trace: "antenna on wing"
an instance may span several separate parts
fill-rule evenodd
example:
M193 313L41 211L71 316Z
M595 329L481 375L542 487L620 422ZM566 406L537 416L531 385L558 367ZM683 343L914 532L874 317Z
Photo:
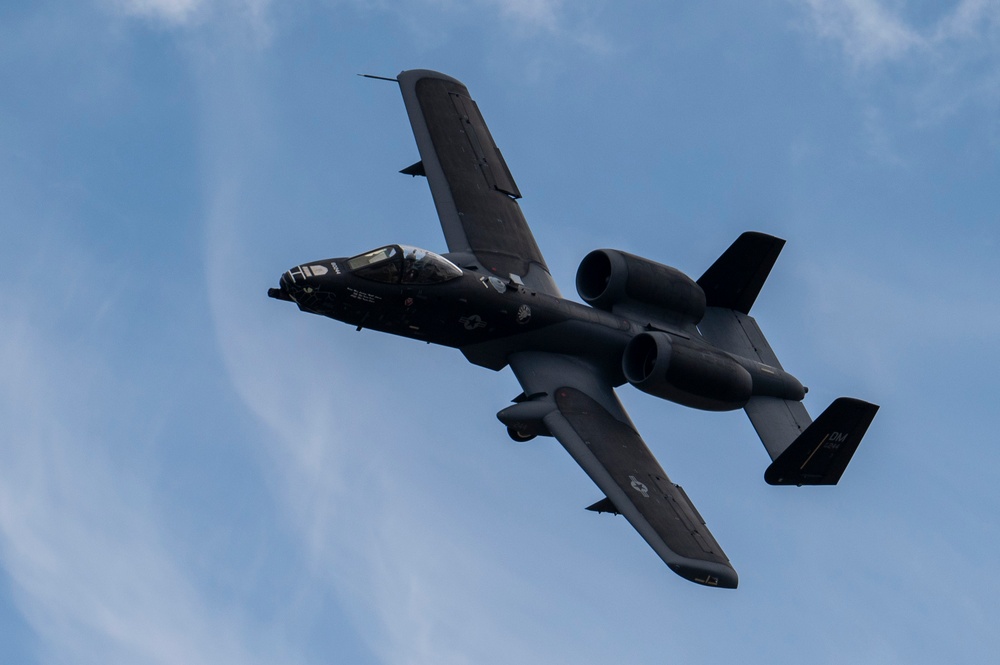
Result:
M359 76L371 79L381 80L394 82L398 83L398 80L395 78L385 77L376 75L366 74L357 74Z

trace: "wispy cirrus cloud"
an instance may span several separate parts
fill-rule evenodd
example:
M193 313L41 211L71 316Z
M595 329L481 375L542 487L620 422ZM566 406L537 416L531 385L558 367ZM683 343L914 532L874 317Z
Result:
M1000 126L993 120L1000 111L1000 0L960 0L936 15L922 7L911 8L906 3L881 0L801 0L796 3L801 10L805 34L819 38L819 43L833 46L842 54L850 76L849 85L863 95L862 130L866 134L869 155L887 164L903 167L910 162L898 145L906 134L940 126L958 114L967 114L979 127L986 142L1000 143Z
M268 13L271 0L101 0L112 12L132 19L152 22L171 28L187 28L201 25L212 20L223 21L239 21L249 28L258 41L266 42L271 35Z
M436 467L433 455L402 462L403 447L427 445L427 433L413 428L405 404L391 404L378 396L392 393L383 363L374 377L325 335L329 327L318 321L305 332L293 307L266 301L257 293L235 297L227 286L228 268L254 254L245 240L253 215L245 203L256 176L242 165L267 162L249 157L256 147L222 143L207 154L213 195L206 212L206 279L218 343L234 390L268 431L256 449L296 547L303 552L309 568L300 572L303 586L336 597L357 628L357 635L382 663L447 663L517 661L531 658L524 643L508 638L511 632L485 598L505 607L521 606L510 621L516 623L532 602L544 602L531 587L510 574L496 556L453 532L454 524L427 516L456 512L441 497L427 495L428 480L448 472ZM260 105L234 104L250 93L243 87L235 99L216 98L217 107L206 109L209 122L247 123L266 133L266 122L255 116ZM408 381L414 364L409 363L403 377Z
M813 30L821 37L839 42L848 58L856 65L867 65L894 60L903 56L914 49L926 47L926 39L877 0L805 0Z
M178 25L189 22L205 9L212 0L107 0L108 4L114 9L126 15L164 21L169 24Z
M343 4L356 6L365 10L404 12L411 15L423 13L459 14L464 13L492 14L522 29L558 34L566 31L570 13L564 0L473 0L469 2L456 2L452 0L428 0L403 6L381 0L345 0ZM261 17L271 0L103 0L114 10L126 15L160 21L173 25L188 24L211 12L252 14Z
M510 20L526 25L533 26L550 31L558 29L563 4L562 0L489 0L486 5L490 6L502 16Z
M438 44L448 32L460 33L471 30L493 39L501 35L521 41L546 40L599 54L607 53L613 49L612 39L601 29L597 18L600 8L592 3L567 2L563 0L417 0L406 4L383 0L345 0L344 4L351 4L367 12L380 12L392 16L409 28L417 45L422 49Z
M955 59L955 48L984 55L983 47L996 44L1000 34L1000 3L995 0L962 0L949 11L927 25L919 25L905 17L905 5L897 3L888 6L881 0L805 0L801 3L805 8L810 29L823 38L837 42L853 65L861 67L877 66L915 57L933 57Z
M140 450L148 444L150 414L128 402L136 380L109 367L98 350L78 338L104 312L98 285L109 280L93 263L64 252L49 255L60 268L49 271L47 279L71 288L76 329L53 324L53 315L34 303L45 303L48 282L30 279L32 286L6 284L0 304L5 320L0 333L0 417L3 423L3 440L0 444L0 561L10 579L16 605L39 639L42 661L104 664L144 662L162 664L255 663L296 660L287 646L263 640L242 618L239 610L205 593L203 571L196 571L164 526L151 490L153 470L115 439L131 431L131 443Z

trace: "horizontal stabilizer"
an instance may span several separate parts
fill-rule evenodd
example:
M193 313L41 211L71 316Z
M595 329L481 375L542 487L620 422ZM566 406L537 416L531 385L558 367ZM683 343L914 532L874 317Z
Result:
M719 257L697 282L705 294L708 307L716 307L735 310L747 315L755 301L785 242L784 240L758 232L745 232Z
M877 405L851 398L838 398L814 421L773 462L764 473L766 483L773 485L835 485L841 477L878 410Z
M755 396L745 405L744 409L770 457L772 461L778 458L808 427L813 422L802 402L763 396Z

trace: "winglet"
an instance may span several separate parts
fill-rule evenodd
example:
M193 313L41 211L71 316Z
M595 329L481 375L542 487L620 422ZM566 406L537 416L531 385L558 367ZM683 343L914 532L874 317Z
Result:
M748 314L759 293L785 242L779 238L757 232L745 232L715 261L697 282L705 292L708 307L731 309Z
M835 485L841 477L878 410L878 405L851 398L838 398L789 445L787 449L779 455L767 469L764 476L766 483L773 485Z

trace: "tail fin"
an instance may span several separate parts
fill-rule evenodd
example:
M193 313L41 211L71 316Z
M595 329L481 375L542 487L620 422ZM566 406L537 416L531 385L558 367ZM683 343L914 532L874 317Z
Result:
M851 398L838 398L800 435L776 458L766 471L764 476L767 483L773 485L833 485L837 484L878 410L877 405Z
M748 314L780 252L786 241L776 237L756 232L745 232L721 255L697 282L705 293L708 307L718 307Z
M838 398L814 423L801 402L766 396L753 396L744 408L773 462L765 474L765 481L771 484L813 485L837 483L876 413L878 406L850 398ZM703 337L715 346L734 355L757 361L778 369L783 369L755 320L749 312L784 244L783 240L760 233L748 232L741 235L704 274L697 282L706 293L708 308L698 327Z

